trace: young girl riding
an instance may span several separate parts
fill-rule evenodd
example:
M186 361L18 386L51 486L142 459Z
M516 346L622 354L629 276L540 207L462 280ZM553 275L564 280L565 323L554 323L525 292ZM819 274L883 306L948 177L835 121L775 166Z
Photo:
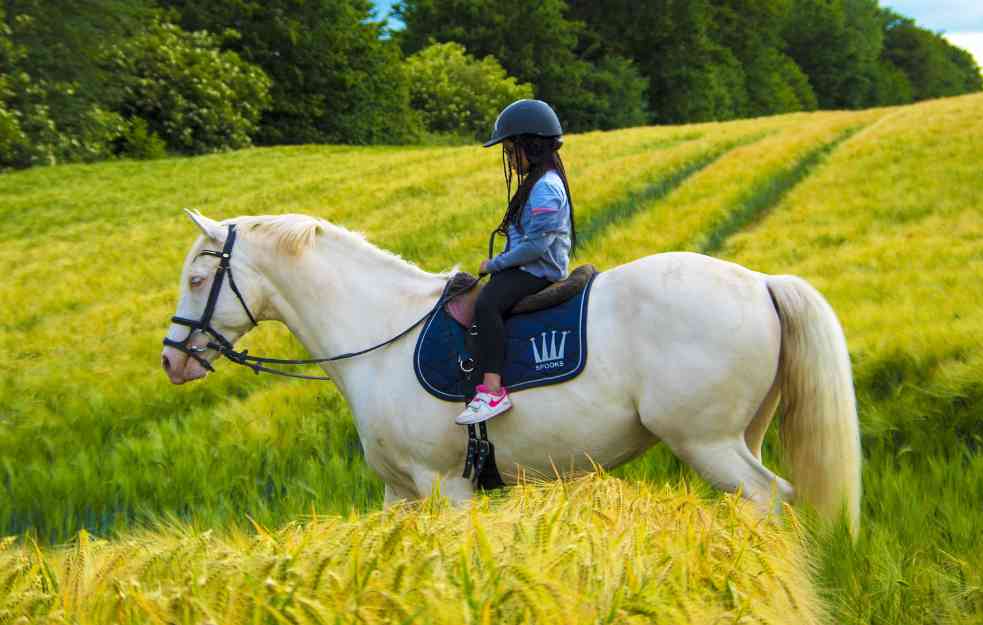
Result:
M562 129L556 114L547 103L537 100L522 99L510 104L498 115L491 139L483 145L489 147L501 143L503 147L503 167L509 200L507 211L495 232L507 235L505 252L481 263L480 273L491 273L490 281L481 291L476 302L475 317L478 330L478 361L484 368L483 384L476 386L476 395L455 422L462 425L482 422L509 410L513 406L501 379L505 347L504 315L520 300L567 276L569 256L576 244L572 202L564 166L558 152L562 144ZM514 171L518 184L516 195L510 195Z

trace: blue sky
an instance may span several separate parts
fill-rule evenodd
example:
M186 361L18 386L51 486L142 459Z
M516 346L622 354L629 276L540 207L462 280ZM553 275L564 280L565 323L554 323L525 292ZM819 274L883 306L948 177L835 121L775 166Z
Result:
M914 18L920 26L935 31L943 31L948 39L954 44L970 51L976 58L979 65L983 66L983 0L881 0L881 5L892 9L901 14ZM395 0L374 0L380 18L385 16Z
M381 18L385 16L389 11L391 7L395 0L373 0L373 4L376 6L378 15Z
M897 12L914 18L919 25L934 31L957 32L983 32L983 4L977 0L891 0L880 2L881 6L889 7Z

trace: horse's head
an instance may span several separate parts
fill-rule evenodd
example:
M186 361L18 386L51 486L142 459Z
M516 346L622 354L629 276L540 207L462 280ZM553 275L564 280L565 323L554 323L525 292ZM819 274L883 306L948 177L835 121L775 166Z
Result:
M185 260L181 275L179 303L164 342L165 346L161 354L162 366L173 384L179 384L204 377L224 348L231 349L235 342L254 326L266 299L263 279L250 262L248 242L244 242L232 223L219 223L201 215L185 211L203 233L195 242Z

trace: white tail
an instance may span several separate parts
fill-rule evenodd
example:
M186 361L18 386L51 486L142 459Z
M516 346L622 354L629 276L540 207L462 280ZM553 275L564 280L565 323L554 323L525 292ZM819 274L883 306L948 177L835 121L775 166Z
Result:
M861 474L861 452L857 411L849 356L843 331L833 310L821 294L804 280L794 276L769 276L766 281L781 318L782 338L779 371L782 406L781 438L797 499L813 506L826 518L836 518L846 508L851 534L856 538L860 522Z

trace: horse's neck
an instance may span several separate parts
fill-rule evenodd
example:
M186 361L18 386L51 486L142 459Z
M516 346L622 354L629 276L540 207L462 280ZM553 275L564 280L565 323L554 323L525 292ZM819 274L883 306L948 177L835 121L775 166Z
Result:
M271 307L276 318L285 323L314 357L327 357L370 347L390 338L418 319L434 304L446 280L438 275L428 273L362 241L332 238L318 242L315 248L297 258L272 258L265 271L275 291ZM345 365L328 365L329 372L337 379Z

